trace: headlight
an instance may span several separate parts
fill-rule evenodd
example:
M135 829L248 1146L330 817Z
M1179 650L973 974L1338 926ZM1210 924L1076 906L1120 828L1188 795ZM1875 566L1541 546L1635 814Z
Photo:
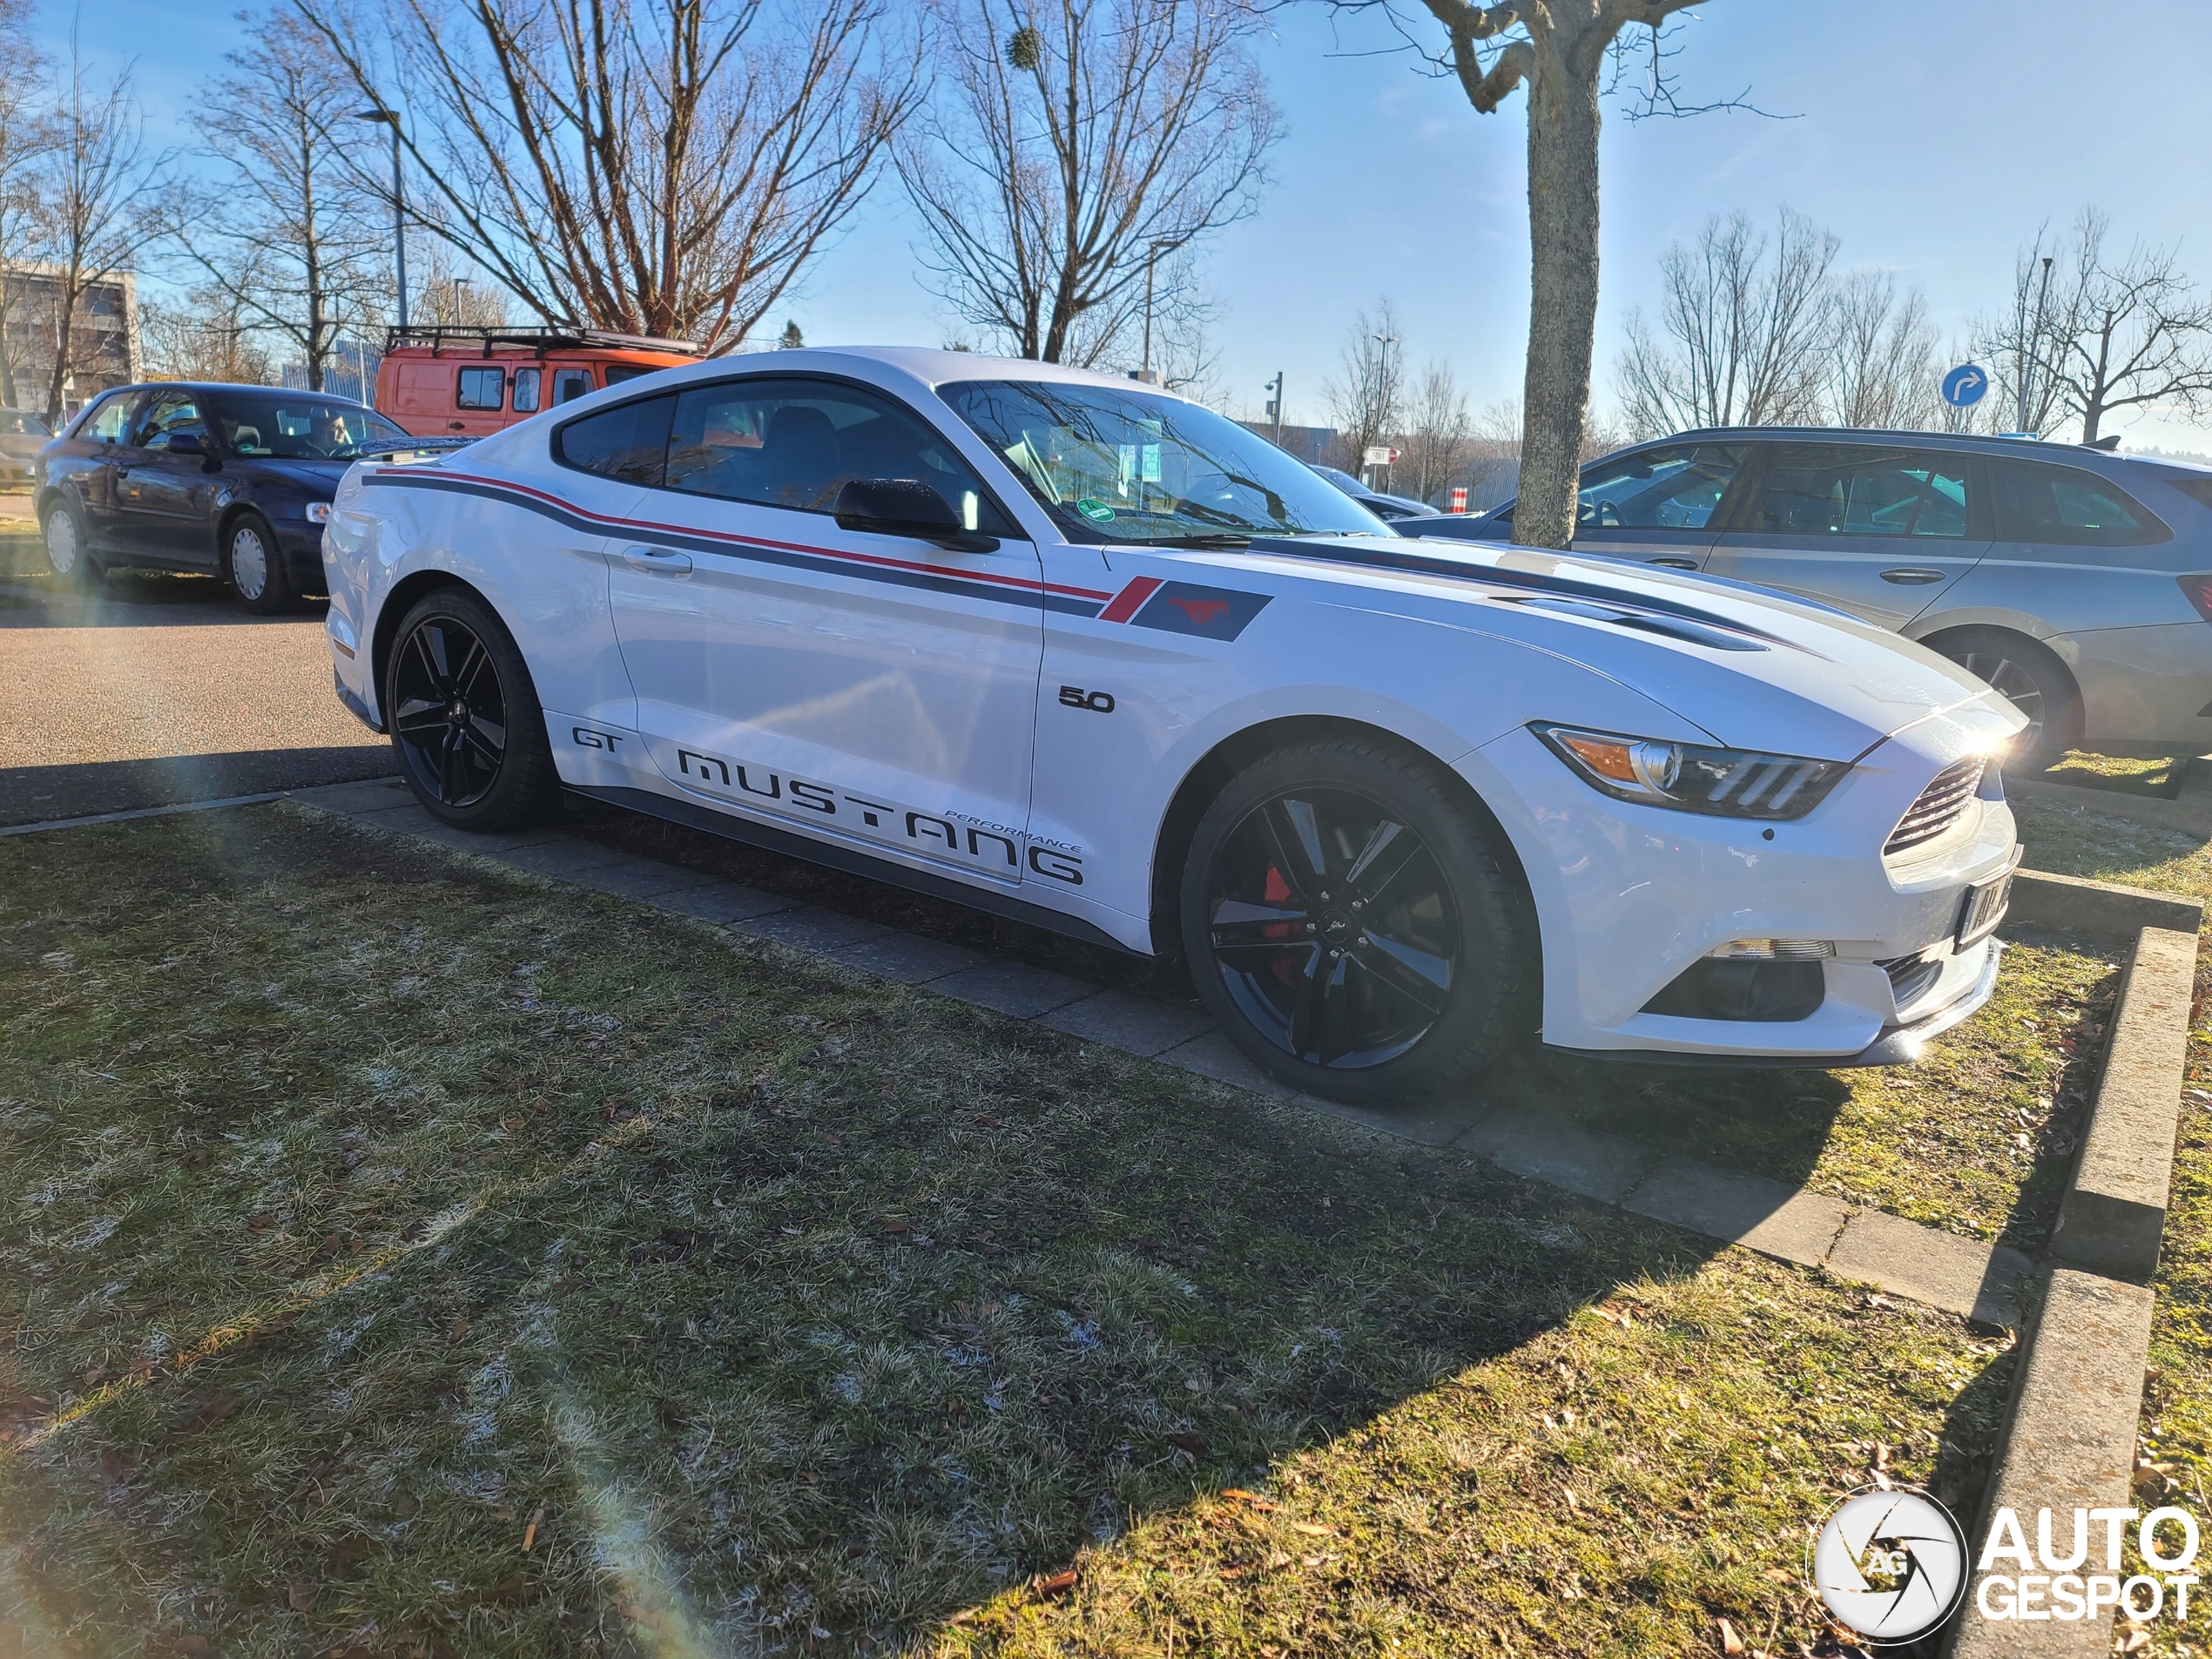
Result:
M1539 724L1530 728L1586 781L1608 796L1647 805L1709 814L1770 819L1795 819L1809 814L1850 769L1850 763L1654 740Z
M327 524L331 518L333 509L331 504L327 502L310 502L305 508L305 516L310 523L317 524Z

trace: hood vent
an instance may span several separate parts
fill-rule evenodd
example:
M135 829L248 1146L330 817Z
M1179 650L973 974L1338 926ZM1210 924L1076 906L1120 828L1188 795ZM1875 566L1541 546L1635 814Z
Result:
M1885 857L1939 839L1956 823L1979 790L1988 763L1986 756L1971 756L1944 769L1925 788L1890 835L1883 848Z

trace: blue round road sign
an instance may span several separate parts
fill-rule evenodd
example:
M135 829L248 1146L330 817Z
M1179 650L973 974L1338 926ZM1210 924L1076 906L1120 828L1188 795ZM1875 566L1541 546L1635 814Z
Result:
M1954 368L1944 376L1941 384L1941 395L1946 402L1954 407L1965 408L1978 402L1987 391L1988 378L1985 370L1976 365L1967 364Z

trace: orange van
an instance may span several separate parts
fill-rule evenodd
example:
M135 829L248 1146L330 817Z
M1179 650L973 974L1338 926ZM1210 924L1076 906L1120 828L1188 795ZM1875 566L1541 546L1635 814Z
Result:
M580 327L488 327L440 325L391 329L377 376L374 407L412 436L483 436L591 391L699 358L700 349L691 342L631 335Z

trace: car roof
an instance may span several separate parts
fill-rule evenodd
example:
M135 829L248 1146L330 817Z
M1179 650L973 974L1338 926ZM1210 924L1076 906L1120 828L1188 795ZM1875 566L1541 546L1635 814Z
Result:
M2033 453L2079 464L2086 456L2110 461L2209 470L2195 463L2162 457L2132 455L2059 440L1899 428L1861 428L1818 426L1764 425L1692 428L1622 448L1634 449L1649 442L1773 439L1898 442L1987 454Z
M891 346L848 346L748 353L741 357L705 360L702 364L753 372L786 363L792 368L826 368L839 361L870 363L889 368L931 387L978 380L1015 380L1092 385L1145 392L1189 401L1172 390L1122 375L1028 359L990 355L968 351Z
M160 390L176 390L197 393L226 392L287 395L309 397L368 408L369 405L330 391L314 392L303 388L276 387L264 384L172 381L159 381L134 383L109 390L130 392Z

